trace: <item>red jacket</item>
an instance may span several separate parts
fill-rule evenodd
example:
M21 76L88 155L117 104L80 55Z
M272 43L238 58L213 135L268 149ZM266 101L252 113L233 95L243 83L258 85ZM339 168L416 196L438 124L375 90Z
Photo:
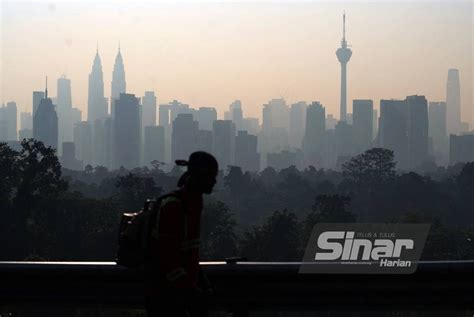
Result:
M162 202L158 211L157 220L153 226L151 232L151 242L152 260L145 272L148 272L146 278L146 293L150 295L165 291L171 287L180 289L191 288L196 288L199 274L199 259L200 227L201 215L203 204L201 194L194 194L189 192L183 188L173 192L176 196L167 197Z

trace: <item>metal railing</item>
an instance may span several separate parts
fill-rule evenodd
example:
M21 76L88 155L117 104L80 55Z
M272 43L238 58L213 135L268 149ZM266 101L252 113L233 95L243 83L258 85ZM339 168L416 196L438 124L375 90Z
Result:
M295 310L331 310L338 309L358 311L380 309L425 309L436 310L443 309L474 310L474 261L446 261L444 262L420 262L416 273L406 275L298 274L300 263L292 262L285 263L239 262L232 264L221 262L205 262L201 263L215 289L215 294L211 302L214 307L236 312L268 309ZM113 307L142 308L144 304L142 294L144 276L143 271L130 269L117 265L113 262L0 262L0 305L43 304L58 304L79 307L101 305Z

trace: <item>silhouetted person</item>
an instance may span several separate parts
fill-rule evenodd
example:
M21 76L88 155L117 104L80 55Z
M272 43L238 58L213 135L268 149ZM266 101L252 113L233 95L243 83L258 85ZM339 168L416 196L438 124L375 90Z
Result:
M210 285L200 268L199 260L200 224L203 204L201 195L211 193L216 181L218 170L218 163L212 155L201 151L191 153L188 161L176 160L176 165L187 166L187 170L178 181L178 190L171 192L175 195L164 198L158 213L157 220L152 229L152 237L151 241L152 259L145 267L146 277L146 307L148 316L207 316L207 296L211 291Z

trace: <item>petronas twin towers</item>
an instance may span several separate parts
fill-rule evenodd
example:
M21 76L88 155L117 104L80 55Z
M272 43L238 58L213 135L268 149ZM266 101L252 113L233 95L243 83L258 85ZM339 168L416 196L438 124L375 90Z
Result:
M109 116L107 99L104 95L104 84L101 60L97 49L91 73L89 74L88 105L88 121L93 122L99 119L103 119ZM123 59L120 50L120 45L116 57L112 76L110 105L111 105L110 117L114 117L114 101L119 98L120 93L125 93L126 89L125 73Z

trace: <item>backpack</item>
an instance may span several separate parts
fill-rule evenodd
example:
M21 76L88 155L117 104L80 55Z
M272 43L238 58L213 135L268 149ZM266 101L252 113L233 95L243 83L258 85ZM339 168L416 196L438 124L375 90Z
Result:
M143 208L137 212L133 213L122 213L119 229L118 246L116 259L116 263L131 268L137 268L145 264L149 258L150 254L149 245L152 227L156 220L161 203L166 198L172 196L176 197L176 193L170 193L161 196L155 200L146 200Z

